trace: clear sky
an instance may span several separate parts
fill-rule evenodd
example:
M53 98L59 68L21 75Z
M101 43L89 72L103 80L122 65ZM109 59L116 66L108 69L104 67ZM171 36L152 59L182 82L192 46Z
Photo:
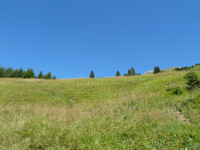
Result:
M200 0L138 0L101 0L2 0L0 3L0 66L18 68L22 67L25 69L32 67L37 75L41 69L46 73L50 71L59 78L71 78L88 77L92 69L97 77L101 77L114 76L118 69L122 74L126 73L129 68L134 67L137 73L143 73L152 69L156 64L162 69L169 67L193 65L200 62Z

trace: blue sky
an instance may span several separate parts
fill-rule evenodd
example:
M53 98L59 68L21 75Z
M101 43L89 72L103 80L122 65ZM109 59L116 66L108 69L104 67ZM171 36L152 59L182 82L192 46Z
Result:
M192 65L200 62L200 1L196 0L191 1L185 0L102 0L22 0L6 0L0 2L0 65L7 67L19 68L22 67L25 69L33 67L37 75L41 69L46 73L50 71L59 78L71 78L88 77L91 70L94 70L96 77L101 77L114 76L118 69L122 74L126 73L129 68L133 66L137 73L143 73L152 69L156 64L162 69L174 66L183 66Z

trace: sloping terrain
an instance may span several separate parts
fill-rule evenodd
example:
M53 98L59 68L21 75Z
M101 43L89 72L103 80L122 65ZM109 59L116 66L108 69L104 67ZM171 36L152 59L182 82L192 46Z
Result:
M188 72L184 71L178 71L176 72L167 72L154 75L148 75L125 77L94 79L53 80L23 79L0 79L0 149L94 149L167 149L200 149L200 90L196 89L191 92L185 91L185 82L183 77ZM181 95L175 95L166 89L174 86L179 86L183 92ZM195 72L200 76L200 70Z

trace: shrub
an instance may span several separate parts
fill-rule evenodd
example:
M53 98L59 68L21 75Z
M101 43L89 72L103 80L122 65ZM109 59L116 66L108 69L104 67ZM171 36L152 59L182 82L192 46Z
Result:
M170 91L172 94L177 95L182 95L183 91L180 87L176 86L172 87L168 87L166 90L166 91Z
M172 90L172 94L177 95L181 95L183 92L181 88L179 87L174 87Z
M196 87L199 87L200 83L199 77L193 72L191 72L187 73L184 77L184 79L186 79L187 80L186 85L187 83L187 90L191 90Z

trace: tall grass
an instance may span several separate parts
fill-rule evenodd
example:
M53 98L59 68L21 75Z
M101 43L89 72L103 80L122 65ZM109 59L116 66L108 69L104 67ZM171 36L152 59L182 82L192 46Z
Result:
M183 76L188 72L172 72L153 75L96 79L53 80L25 79L0 79L0 149L95 149L186 149L200 149L200 112L190 104L186 106L181 105L185 100L193 95L198 95L200 91L198 88L192 92L188 92L184 89L185 83ZM180 106L184 114L192 122L189 124L182 122L178 117L176 111L171 106L174 105ZM173 85L183 88L183 95L174 95L166 90L167 87ZM199 71L195 72L200 75Z

